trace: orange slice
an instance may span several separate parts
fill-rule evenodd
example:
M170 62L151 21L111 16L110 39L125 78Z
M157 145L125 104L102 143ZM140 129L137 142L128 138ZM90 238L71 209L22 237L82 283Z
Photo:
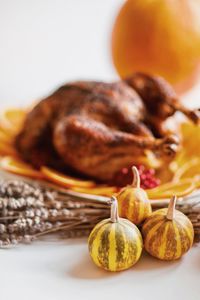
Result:
M200 126L197 126L191 123L192 122L186 122L188 123L184 123L181 125L182 143L182 147L181 151L177 154L175 161L176 161L178 166L180 167L187 162L196 157L199 157L200 155L200 147L198 146L200 143Z
M13 141L13 140L18 132L20 131L15 129L14 130L14 125L12 129L11 127L9 128L3 127L0 121L0 132L5 135L6 135L7 139L11 141Z
M6 156L1 159L0 160L0 166L3 170L19 175L28 176L28 177L40 179L43 178L42 174L38 171L34 169L29 165L16 158L14 158L10 156Z
M96 187L92 187L89 189L90 188L73 187L72 190L78 192L88 194L103 196L107 196L109 197L113 195L117 192L117 188L116 187L104 186L100 186Z
M4 111L0 116L0 125L1 129L5 132L10 132L8 133L13 134L17 132L23 123L24 119L25 119L26 113L24 110L18 109L11 109Z
M1 116L5 121L6 122L12 123L14 125L21 124L24 120L26 115L26 111L21 109L11 109L4 111L4 112Z
M200 158L197 157L190 160L180 167L175 174L173 180L174 182L178 182L181 179L188 178L192 178L198 175L200 175Z
M63 174L59 172L53 170L47 167L43 166L41 169L42 174L50 181L58 184L65 187L72 187L74 186L79 187L83 187L88 188L92 187L96 185L95 182L87 180L82 180L71 177Z
M193 179L195 183L197 189L200 189L200 174L199 174L195 176L194 175Z
M0 130L0 143L2 143L12 145L13 144L13 140L14 140L12 136L11 138L11 136L6 134L5 131Z
M182 197L187 195L193 192L197 187L197 185L195 181L190 179L183 179L176 183L171 182L164 184L163 184L156 188L147 190L146 191L150 199L160 199L169 198L173 195L175 195L178 197Z

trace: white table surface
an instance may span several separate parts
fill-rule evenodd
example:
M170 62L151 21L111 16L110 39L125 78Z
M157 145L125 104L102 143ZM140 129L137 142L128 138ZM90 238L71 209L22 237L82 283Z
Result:
M22 0L0 0L0 103L1 107L26 105L43 96L63 82L75 79L99 79L110 80L118 78L111 63L109 43L112 21L117 9L124 0L36 0L32 1ZM105 272L94 266L89 257L85 238L80 240L56 241L38 241L28 246L20 246L14 249L0 251L0 299L5 300L17 299L28 300L97 299L119 299L124 298L138 300L154 300L158 299L185 300L200 300L200 247L196 246L180 260L175 262L161 262L145 254L135 267L127 271L115 274ZM185 102L200 104L200 87L196 87L185 98Z

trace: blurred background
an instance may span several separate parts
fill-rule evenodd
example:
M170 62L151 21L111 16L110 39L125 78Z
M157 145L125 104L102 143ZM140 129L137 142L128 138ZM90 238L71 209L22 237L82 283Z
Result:
M62 84L68 81L81 79L104 80L114 80L119 77L112 62L111 47L111 36L113 28L115 28L113 58L120 75L125 76L132 71L139 70L161 74L171 81L193 80L193 70L199 68L200 64L200 1L192 0L183 1L178 0L174 1L160 0L153 1L145 0L141 1L127 0L55 0L0 0L0 38L1 42L0 53L0 106L23 106L43 97ZM199 105L199 87L198 85L183 97L188 105ZM116 17L120 12L120 18Z
M0 0L0 38L1 42L0 53L0 98L1 106L6 106L14 104L18 106L26 104L47 94L61 84L69 80L80 79L98 79L111 80L118 77L111 62L110 40L113 23L118 10L124 1L122 0L103 0L99 1L91 0L36 0L32 1L22 0Z

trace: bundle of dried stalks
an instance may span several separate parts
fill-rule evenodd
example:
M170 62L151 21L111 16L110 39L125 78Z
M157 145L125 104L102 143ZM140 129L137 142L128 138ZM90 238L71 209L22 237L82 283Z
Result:
M65 237L78 237L87 236L96 223L101 220L109 217L109 198L90 195L86 195L68 191L63 189L59 189L47 184L27 182L21 179L5 179L0 182L0 247L5 248L13 246L19 243L29 243L33 240L47 234L54 233L59 233L59 236ZM177 208L185 213L191 220L194 227L196 240L200 241L200 195L195 195L177 202ZM167 206L167 201L151 201L154 209Z

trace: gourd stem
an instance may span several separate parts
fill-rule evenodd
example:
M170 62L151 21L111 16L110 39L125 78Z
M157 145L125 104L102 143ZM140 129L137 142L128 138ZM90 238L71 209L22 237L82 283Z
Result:
M133 175L133 179L132 186L138 188L140 188L140 176L138 170L134 165L132 168Z
M174 195L171 199L169 204L167 213L166 218L169 220L173 220L175 215L175 207L177 198L178 197Z
M118 222L119 218L118 211L118 203L116 197L112 196L111 199L110 204L111 202L111 218L110 216L111 222L115 223Z

